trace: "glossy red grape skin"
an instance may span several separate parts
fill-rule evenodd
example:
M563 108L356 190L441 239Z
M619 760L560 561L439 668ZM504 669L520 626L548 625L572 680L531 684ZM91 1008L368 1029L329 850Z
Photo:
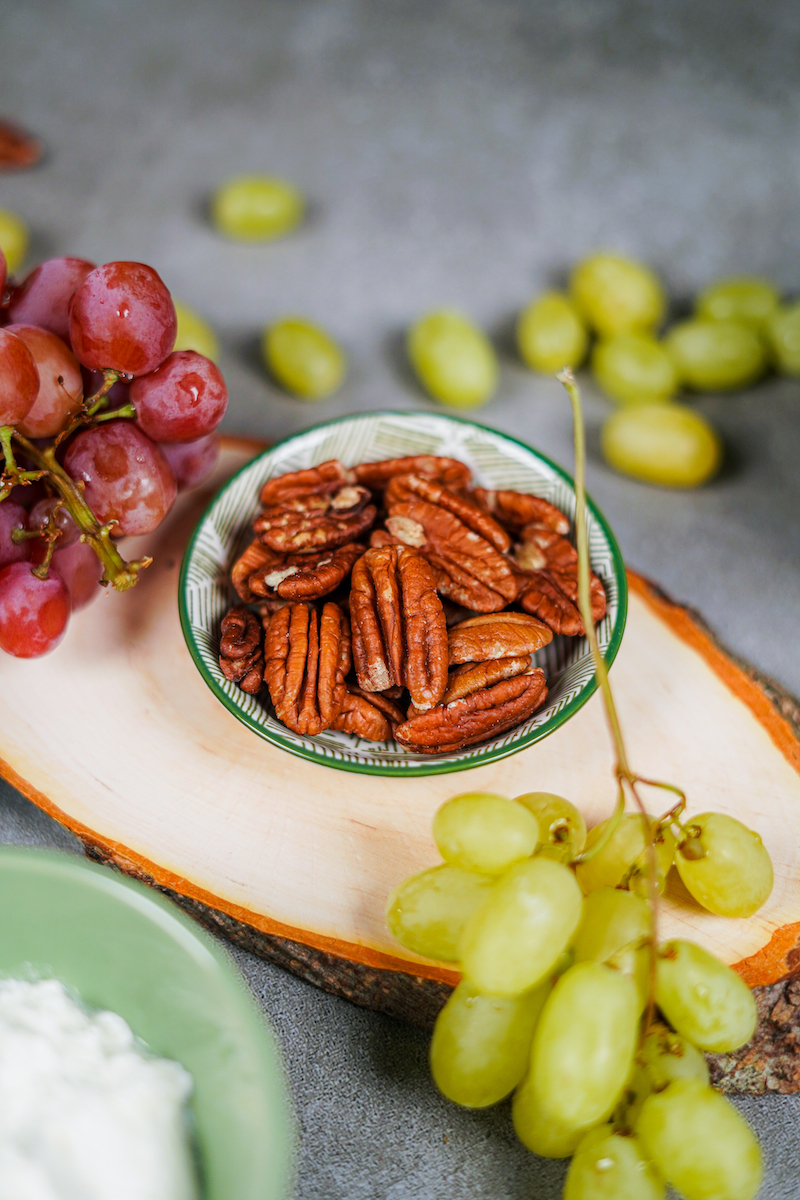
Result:
M23 658L37 657L53 649L63 637L70 616L71 604L67 586L57 574L51 572L45 581L33 576L31 563L18 561L0 570L0 648L9 654Z
M74 543L80 537L80 531L77 525L62 503L57 509L55 515L55 525L60 531L60 535L57 541L57 545L60 550ZM28 518L28 527L32 530L38 528L43 528L49 519L58 502L55 498L46 498L37 502L30 511Z
M159 446L174 472L179 492L195 487L202 483L212 472L219 456L219 440L217 435L213 433L193 441L180 443L164 443Z
M18 544L14 543L11 535L13 529L28 529L28 514L24 508L9 498L0 504L0 569L11 563L23 561L28 558L30 541L24 541Z
M149 265L133 262L110 262L90 272L75 292L70 303L69 337L75 355L84 366L94 370L112 369L128 375L139 376L155 370L172 350L177 332L177 320L170 293L156 272Z
M59 433L69 419L80 407L83 394L83 382L80 367L75 357L62 339L50 331L30 325L12 325L6 328L24 342L32 355L39 374L39 387L34 404L25 417L17 426L20 432L30 438L52 437Z
M137 422L147 435L159 442L184 442L202 437L214 431L223 419L228 403L228 391L220 371L212 361L197 352L189 350L172 353L155 372L134 380L131 386L130 397L136 408Z
M130 421L117 420L80 432L69 446L64 459L64 466L73 479L85 482L85 499L100 522L119 521L118 532L124 535L137 535L149 533L157 527L171 508L177 492L175 477L159 448Z
M69 334L69 305L72 295L91 271L95 269L94 264L82 259L69 257L61 257L48 260L35 268L13 292L9 308L9 318L11 322L39 326L67 341Z
M13 333L4 328L0 332L0 425L15 426L25 418L34 404L39 388L39 374L33 357L25 343Z

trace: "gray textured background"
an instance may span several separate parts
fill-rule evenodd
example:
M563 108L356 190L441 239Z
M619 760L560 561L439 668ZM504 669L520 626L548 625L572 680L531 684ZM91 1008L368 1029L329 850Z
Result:
M559 386L520 369L508 347L512 315L537 289L560 279L577 256L600 244L643 256L661 270L680 310L693 291L721 272L761 272L793 293L800 290L797 201L800 178L800 7L788 0L730 0L724 5L663 0L480 0L226 0L4 0L0 7L0 112L21 120L46 141L49 158L35 171L0 177L0 205L21 212L33 230L31 261L56 253L145 260L155 265L175 294L203 312L221 332L231 402L226 428L273 439L325 418L372 407L424 408L399 352L401 333L411 317L432 305L460 305L495 334L504 357L501 390L479 419L522 437L569 466L571 425ZM506 1108L478 1114L460 1112L438 1097L428 1077L423 1036L322 994L244 953L235 954L282 1040L301 1128L297 1199L547 1200L558 1195L564 1166L534 1159L514 1141ZM703 613L732 648L800 695L800 483L800 382L769 380L748 393L697 401L724 432L729 455L721 478L702 491L684 495L655 490L614 475L592 454L589 487L612 523L628 561ZM267 382L257 360L257 335L265 322L287 311L307 313L329 327L349 350L351 373L337 398L313 406L285 397ZM250 169L285 174L310 197L311 215L301 231L273 245L249 248L220 240L204 219L208 195L222 179ZM764 1140L769 1169L763 1196L773 1200L800 1196L800 1100L772 1097L743 1104ZM0 840L78 848L72 839L5 785L0 785ZM607 406L587 385L591 445Z

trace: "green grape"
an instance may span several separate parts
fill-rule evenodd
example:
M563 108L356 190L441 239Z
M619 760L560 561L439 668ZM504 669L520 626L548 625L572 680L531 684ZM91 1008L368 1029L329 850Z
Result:
M772 861L759 835L734 818L718 813L705 813L692 818L686 830L693 835L677 849L675 861L682 880L694 898L708 910L720 916L745 917L753 915L771 894L774 879Z
M341 349L326 331L308 320L298 317L286 317L266 329L262 339L262 350L266 366L278 382L289 391L303 398L316 399L327 397L341 385L346 372L346 359Z
M555 1120L539 1102L534 1090L530 1072L514 1094L512 1105L512 1118L515 1131L519 1139L529 1150L542 1157L558 1159L570 1156L590 1126L570 1127Z
M608 464L618 472L655 485L678 488L694 488L706 482L717 473L722 461L722 445L719 437L711 425L694 410L679 404L631 406L613 414L604 423L601 434L601 450Z
M769 281L754 277L737 277L718 281L702 291L698 297L695 308L698 317L713 320L729 320L740 321L760 330L779 304L779 292Z
M606 1120L614 1109L631 1071L636 1042L640 1009L636 986L631 978L598 963L580 962L568 970L556 983L545 1004L534 1035L531 1057L531 1076L536 1097L543 1110L559 1125L575 1128Z
M530 792L515 798L517 803L522 805L536 817L539 827L540 842L536 850L537 855L568 863L582 851L586 840L586 828L583 816L571 802L557 795L545 792Z
M666 336L665 345L675 364L680 381L697 391L723 391L744 388L758 380L764 373L767 364L764 346L758 334L751 326L732 320L720 321L697 318L680 323L672 328Z
M592 355L592 369L599 386L612 398L624 404L662 403L671 399L679 386L673 360L661 344L650 334L634 332L621 334L597 344Z
M652 1093L653 1089L648 1075L640 1065L635 1064L611 1119L616 1128L630 1132L634 1127L644 1101Z
M214 330L204 319L187 305L175 300L174 304L177 321L177 333L173 351L193 350L214 361L219 358L219 344Z
M599 887L617 888L627 882L634 872L646 875L648 858L642 816L637 813L625 813L621 818L608 843L591 860L577 865L576 874L583 891L588 893ZM657 872L657 885L659 892L663 892L665 878L672 864L675 846L675 840L670 830L666 829L658 833L655 845ZM589 851L600 839L613 817L592 828L587 835L585 851Z
M0 209L0 248L6 259L8 275L15 274L24 261L28 250L29 234L26 226L18 216L8 210Z
M443 864L407 878L390 895L387 906L386 919L389 931L402 945L420 955L445 961L455 961L458 957L458 945L465 922L488 895L495 880Z
M490 793L474 792L453 797L438 809L433 820L433 837L443 858L452 865L487 874L499 874L516 862L532 856L538 842L539 828L535 817L523 806L502 796Z
M688 1200L752 1200L760 1188L762 1177L762 1162L759 1146L750 1128L733 1107L718 1093L698 1080L681 1079L673 1081L662 1091L649 1096L643 1105L636 1126L636 1131L646 1152L671 1184Z
M572 870L560 863L537 857L517 864L501 876L491 891L466 922L460 942L460 958L464 976L482 992L499 995L515 995L532 987L547 975L569 943L581 917L582 897Z
M600 336L607 337L636 330L650 330L659 325L663 318L666 305L664 291L656 275L647 266L613 253L597 252L577 263L570 278L570 291L579 311Z
M584 359L588 343L588 331L574 305L566 295L555 291L544 293L522 310L517 323L517 342L522 359L533 370L553 375L565 367L578 368Z
M705 1052L724 1053L736 1050L750 1040L756 1028L757 1018L755 1003L752 993L740 976L714 956L696 944L685 940L674 940L659 947L656 996L658 1007L675 1030Z
M800 301L790 305L776 309L768 319L764 331L774 364L781 373L795 376L800 374Z
M607 965L617 971L631 978L636 987L639 1004L639 1014L643 1013L647 1005L650 993L651 979L651 948L649 943L643 943L638 945L630 944L621 948L606 961Z
M294 229L303 217L305 205L302 194L288 181L268 176L254 175L232 179L222 186L213 197L211 211L213 221L220 232L234 239L246 241L266 241L283 235Z
M458 311L444 310L427 314L416 321L409 330L407 344L410 361L422 384L432 397L449 406L471 408L484 404L496 390L499 372L496 356L491 344L481 330Z
M674 1079L694 1079L709 1084L709 1069L705 1058L693 1044L664 1025L657 1023L650 1028L637 1053L637 1061L644 1072L652 1090L661 1091Z
M565 1180L563 1200L663 1200L665 1189L663 1181L652 1165L645 1157L637 1138L616 1133L612 1125L606 1124L596 1127L585 1134L577 1146Z
M515 997L486 996L476 991L469 983L461 981L438 1016L434 1028L430 1051L432 1074L437 1087L449 1099L465 1107L478 1108L494 1104L513 1091L526 1072L534 1028L552 984L548 980L536 988Z
M630 892L601 885L585 897L582 920L573 941L576 961L605 962L625 946L638 943L650 935L651 919L648 907L644 900Z

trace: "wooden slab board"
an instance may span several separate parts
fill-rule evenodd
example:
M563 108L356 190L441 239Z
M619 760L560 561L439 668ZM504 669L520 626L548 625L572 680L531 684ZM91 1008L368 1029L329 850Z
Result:
M258 449L252 443L228 440L213 484L181 498L157 534L125 544L128 558L149 551L156 560L134 591L106 596L75 617L63 645L43 660L0 662L0 772L83 840L91 854L153 883L240 944L347 998L428 1027L457 977L449 967L420 960L391 941L382 915L389 891L404 877L439 861L429 833L432 815L446 797L465 790L488 789L512 796L531 789L558 792L577 802L591 825L609 814L615 801L610 744L598 696L555 734L503 761L453 776L398 779L348 774L294 757L247 731L212 695L193 666L179 627L176 595L181 554L195 523L216 487ZM800 1090L800 1059L791 1050L798 1009L792 1001L800 967L800 729L793 699L724 652L698 619L631 572L629 620L612 678L634 768L685 787L693 812L714 809L735 815L760 832L775 864L775 889L763 911L745 922L707 915L674 883L664 906L662 936L691 936L730 963L759 991L759 1004L784 1016L748 1060L731 1058L716 1067L733 1088Z

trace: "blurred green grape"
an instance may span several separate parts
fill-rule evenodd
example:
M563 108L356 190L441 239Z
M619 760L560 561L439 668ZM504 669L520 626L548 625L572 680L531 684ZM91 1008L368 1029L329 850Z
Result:
M590 1126L570 1127L557 1121L540 1104L534 1089L530 1072L514 1094L512 1105L512 1118L515 1132L524 1145L534 1153L542 1157L557 1159L565 1158L571 1155Z
M433 398L449 406L470 408L480 406L488 401L496 389L499 375L498 363L493 347L483 332L461 313L449 309L427 314L416 321L408 332L407 345L410 361L423 386Z
M193 350L216 362L219 356L219 344L214 330L203 318L187 305L175 300L174 304L177 320L177 334L173 350L178 351Z
M746 917L753 915L765 902L771 893L774 879L771 859L759 835L734 818L720 813L703 813L687 822L687 830L698 835L691 837L677 849L675 861L682 880L694 898L708 910L721 916Z
M716 432L704 418L690 408L676 404L631 407L613 414L603 425L601 437L602 453L609 465L621 473L651 484L677 488L693 488L705 483L717 473L722 460L722 444Z
M575 873L584 892L588 893L599 887L616 888L625 882L634 870L646 875L647 867L646 841L642 815L635 813L624 813L621 818L607 844L588 861L577 865ZM659 831L655 845L658 889L663 892L665 878L673 862L675 840L670 829ZM613 817L596 825L588 834L585 849L586 853L602 838Z
M635 332L617 335L596 345L592 355L592 369L599 385L609 396L623 404L643 404L662 403L671 399L678 387L678 379L673 360L662 344L649 334Z
M543 792L532 792L516 797L516 802L530 811L538 822L540 840L536 850L537 855L563 862L569 862L583 849L586 839L586 826L582 814L571 802L555 794Z
M705 1058L692 1043L661 1023L656 1023L650 1028L637 1053L637 1062L646 1074L651 1090L659 1092L675 1079L695 1079L705 1084L709 1083L709 1069Z
M537 844L539 833L537 820L526 808L505 797L490 793L475 792L453 797L438 809L433 820L433 836L442 857L453 865L487 874L499 874L516 862L531 856Z
M664 344L675 365L680 381L697 391L724 391L744 388L761 378L767 367L765 348L757 332L750 326L740 321L703 319L697 318L677 324L667 333Z
M695 310L698 317L714 320L729 320L740 321L760 330L779 304L779 293L771 282L755 277L736 277L718 281L702 291L697 299Z
M625 946L638 943L650 936L651 920L648 904L638 896L615 887L602 886L589 892L584 901L583 917L573 940L576 961L606 962Z
M486 897L493 883L492 878L444 864L406 878L391 894L387 904L386 920L389 930L400 943L417 954L445 961L455 961L458 956L458 945L465 922Z
M756 1028L757 1016L753 994L739 975L699 945L685 940L674 940L661 945L658 954L656 1000L661 1012L675 1030L702 1050L715 1053L726 1053L737 1049L750 1040Z
M776 309L767 320L764 333L775 366L781 373L795 376L800 374L800 301L790 305Z
M284 235L296 227L304 215L305 203L302 194L290 182L270 176L250 175L233 179L224 184L213 197L211 210L213 222L219 231L232 239L247 241L265 241Z
M263 335L262 350L266 366L277 381L289 391L305 399L320 399L328 396L340 386L346 373L346 359L341 349L326 331L308 320L298 317L287 317L270 326Z
M22 265L28 252L29 238L28 229L22 220L15 214L7 210L0 209L0 247L6 259L8 275L14 275Z
M588 344L588 331L576 308L567 296L560 292L552 291L544 293L522 310L518 319L516 332L519 351L523 360L532 370L549 374L553 374L565 367L578 368L584 359Z
M575 1150L564 1185L563 1200L663 1200L665 1189L663 1180L646 1156L636 1137L616 1133L612 1124L604 1124L593 1129L584 1135Z
M603 338L637 330L648 331L660 325L665 312L666 300L662 286L654 272L644 265L617 254L606 252L597 252L580 261L571 274L570 291L578 309L592 328Z

